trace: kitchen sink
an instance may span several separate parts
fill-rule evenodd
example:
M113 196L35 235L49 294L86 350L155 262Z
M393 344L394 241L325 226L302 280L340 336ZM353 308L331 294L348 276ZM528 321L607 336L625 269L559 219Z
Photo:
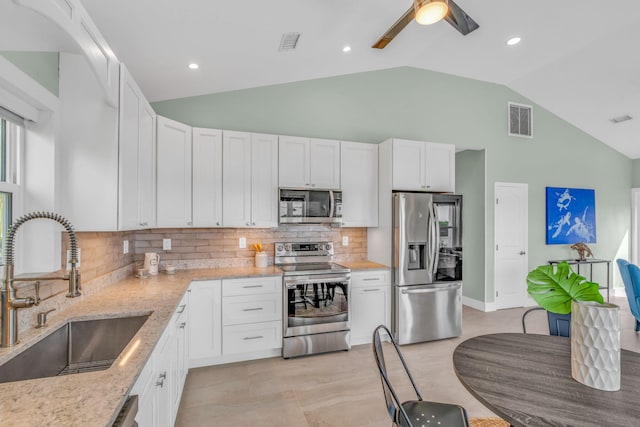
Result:
M148 315L80 321L71 321L62 326L46 337L0 366L0 383L95 371L108 369L148 318Z

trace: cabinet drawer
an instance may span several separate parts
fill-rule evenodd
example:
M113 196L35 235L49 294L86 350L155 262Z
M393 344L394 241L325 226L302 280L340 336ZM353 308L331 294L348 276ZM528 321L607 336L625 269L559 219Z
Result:
M282 314L282 297L279 293L273 294L255 295L243 295L223 298L222 307L222 311L223 325L229 325L281 320Z
M384 271L376 270L378 271L364 272L352 272L351 281L352 287L361 287L368 286L383 285L387 286L390 285L390 275L389 271Z
M250 295L254 294L277 293L281 292L282 276L272 276L270 277L265 277L241 279L235 279L223 280L222 285L222 295L225 296Z
M282 321L274 321L252 324L227 326L223 328L223 354L229 354L246 352L278 348L282 346Z

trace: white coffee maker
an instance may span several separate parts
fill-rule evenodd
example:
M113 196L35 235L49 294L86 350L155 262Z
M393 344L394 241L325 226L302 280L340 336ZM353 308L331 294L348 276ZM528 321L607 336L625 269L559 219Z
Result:
M144 264L143 267L147 274L152 275L158 275L159 259L159 255L156 253L152 253L150 252L145 254Z

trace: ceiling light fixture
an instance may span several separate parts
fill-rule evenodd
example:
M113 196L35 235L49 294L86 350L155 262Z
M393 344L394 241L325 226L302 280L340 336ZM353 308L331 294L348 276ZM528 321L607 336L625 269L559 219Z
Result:
M446 16L449 10L448 4L448 0L413 0L415 13L416 22L422 25L429 25L438 22Z
M521 38L516 36L507 40L506 44L510 46L516 45L516 44L520 43L521 39Z
M345 54L346 53L351 51L351 47L347 45L348 46L344 46L342 50Z
M195 63L190 63L188 66L189 69L195 70L199 68L199 65Z

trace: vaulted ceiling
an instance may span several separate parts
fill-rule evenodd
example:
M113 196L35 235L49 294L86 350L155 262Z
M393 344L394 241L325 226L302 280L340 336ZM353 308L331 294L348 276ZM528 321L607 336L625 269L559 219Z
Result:
M154 101L402 66L412 66L505 85L516 91L629 157L640 158L640 57L637 53L640 28L640 0L615 0L608 2L590 0L534 1L493 0L455 0L481 27L464 37L444 21L424 27L412 22L382 51L370 46L411 6L410 0L179 0L81 0L119 59L125 63L148 98ZM0 40L0 48L8 50L33 50L51 48L52 36L44 37L39 47L34 41L50 30L34 17L39 26L24 26L14 15L23 15L16 5L8 5L0 17L0 28L12 33L11 42ZM294 51L278 51L282 35L289 32L302 33ZM517 35L523 39L517 46L506 46L506 39ZM610 119L625 115L632 119L615 125ZM192 61L201 67L194 71L186 67ZM347 54L341 51L346 44L352 48Z

